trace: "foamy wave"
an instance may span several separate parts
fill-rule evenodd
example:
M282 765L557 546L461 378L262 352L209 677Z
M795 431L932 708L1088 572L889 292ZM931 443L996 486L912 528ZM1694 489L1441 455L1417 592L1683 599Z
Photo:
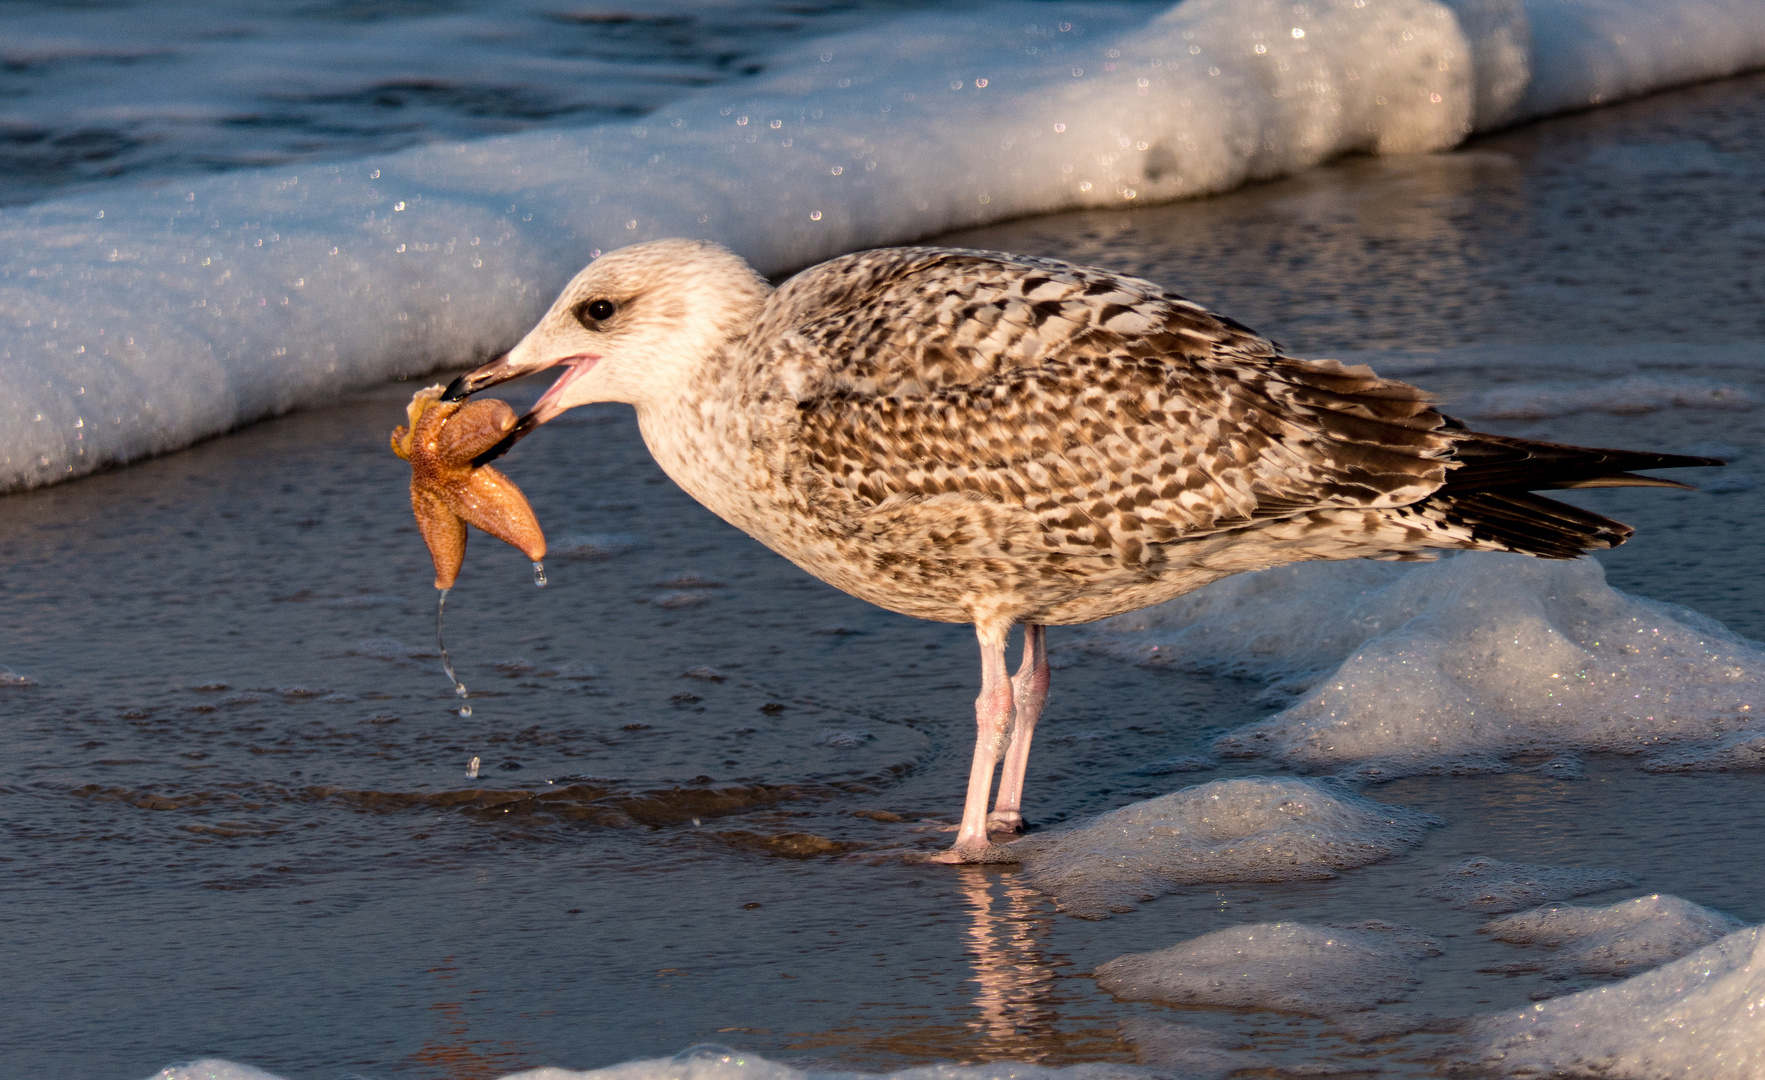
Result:
M1421 980L1415 975L1416 960L1440 954L1439 944L1410 929L1376 920L1347 926L1317 926L1288 922L1247 924L1209 933L1161 950L1122 955L1097 967L1098 986L1123 1001L1155 1001L1172 1005L1254 1009L1327 1015L1370 1010L1380 1004L1402 1001Z
M1146 1080L1147 1070L1108 1062L1055 1067L1001 1061L982 1065L940 1065L917 1067L886 1074L821 1071L810 1072L710 1043L693 1047L671 1058L634 1061L599 1069L540 1068L509 1075L502 1080L886 1080L1131 1080ZM150 1080L283 1080L278 1076L253 1067L220 1059L208 1059L169 1066Z
M813 43L775 58L766 75L685 98L635 123L435 145L357 162L232 173L143 189L106 189L0 216L0 386L0 490L38 485L183 445L264 416L328 400L376 381L468 363L506 348L594 251L673 234L719 239L771 274L847 251L1028 214L1186 197L1297 171L1347 151L1410 152L1449 148L1474 129L1765 63L1765 21L1750 0L1698 0L1664 7L1649 0L1459 0L1454 9L1430 0L1191 0L1158 15L1116 6L1003 4L963 14L926 14Z
M1377 862L1410 849L1438 819L1406 808L1365 799L1335 784L1307 780L1246 777L1205 783L1114 810L1073 828L1019 841L1025 867L1032 886L1054 897L1059 909L1082 918L1106 918L1110 912L1126 912L1139 902L1188 885L1234 882L1274 882L1329 879L1342 870Z
M1215 749L1230 756L1263 756L1292 767L1350 771L1368 780L1422 772L1469 772L1507 768L1503 760L1525 750L1649 754L1644 765L1657 768L1713 767L1737 736L1757 737L1765 704L1765 650L1693 611L1622 594L1605 584L1603 570L1594 559L1556 562L1483 552L1422 564L1334 563L1304 564L1231 578L1166 604L1097 624L1087 647L1141 662L1172 664L1262 680L1278 695L1303 694L1283 712L1223 735ZM1332 612L1321 624L1306 613Z
M1633 975L1674 960L1746 927L1739 919L1677 897L1653 894L1601 907L1551 906L1493 920L1479 929L1495 939L1519 945L1543 946L1555 950L1550 956L1506 966L1511 971L1539 970L1561 978L1582 975Z
M1758 1003L1765 994L1765 932L1755 927L1737 931L1668 965L1611 986L1599 987L1478 1022L1473 1031L1478 1073L1525 1077L1565 1075L1653 1080L1693 1076L1706 1080L1756 1080L1765 1064L1765 1029L1761 1025Z

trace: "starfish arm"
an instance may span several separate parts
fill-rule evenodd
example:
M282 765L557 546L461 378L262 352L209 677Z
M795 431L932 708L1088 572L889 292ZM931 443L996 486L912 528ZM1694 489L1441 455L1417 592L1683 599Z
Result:
M463 561L467 539L466 523L449 507L447 500L430 488L413 483L411 490L412 506L419 530L431 554L435 570L435 588L446 589L453 587Z
M493 467L484 466L474 470L463 480L449 486L448 491L450 507L460 519L520 549L529 559L537 561L544 557L546 546L544 535L530 506L515 484Z
M438 458L449 463L467 463L499 442L517 423L516 413L506 402L494 399L483 399L467 402L446 418L437 436L436 453Z

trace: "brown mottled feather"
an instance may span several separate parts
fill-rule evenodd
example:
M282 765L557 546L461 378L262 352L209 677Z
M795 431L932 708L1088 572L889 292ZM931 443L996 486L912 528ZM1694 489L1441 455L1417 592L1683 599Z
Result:
M827 524L867 538L880 571L927 558L990 555L1037 565L1040 589L1066 597L1077 584L1070 560L1109 560L1080 574L1142 579L1172 558L1171 545L1268 519L1333 508L1395 507L1419 501L1444 483L1453 438L1423 392L1337 363L1286 358L1268 340L1144 281L1048 260L939 249L899 249L838 259L791 280L772 298L747 340L768 343L758 363L792 399L796 423L783 434L779 465ZM1004 571L996 583L1005 588L1021 574Z
M1039 521L1041 546L1074 554L1108 553L1134 562L1158 558L1154 545L1264 517L1326 506L1399 505L1417 500L1441 484L1449 440L1422 392L1339 364L1282 358L1269 343L1147 283L1041 260L1005 259L956 252L904 257L841 297L845 304L893 315L888 326L834 309L790 336L834 362L799 394L801 470L871 506L934 495L970 493L1029 511ZM988 281L983 288L950 289L951 278Z

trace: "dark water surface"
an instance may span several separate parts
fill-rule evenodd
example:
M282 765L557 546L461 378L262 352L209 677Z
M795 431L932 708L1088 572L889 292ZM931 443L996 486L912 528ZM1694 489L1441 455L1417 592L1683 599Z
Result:
M700 508L662 477L623 408L582 409L525 443L507 462L552 538L551 587L535 591L519 554L478 536L450 605L449 642L475 711L460 718L433 653L433 589L406 500L407 470L385 448L409 385L252 429L116 473L5 499L0 521L0 663L35 684L0 686L8 743L0 919L13 976L4 982L5 1076L143 1077L174 1059L219 1055L293 1077L474 1078L545 1064L587 1068L717 1040L778 1059L874 1070L939 1060L1135 1061L1125 1018L1173 1018L1235 1033L1276 1068L1320 1064L1427 1076L1450 1049L1435 1036L1359 1045L1320 1019L1117 1004L1086 975L1100 962L1246 921L1383 919L1421 928L1447 946L1403 1008L1453 1015L1519 1006L1548 989L1539 976L1490 973L1516 950L1475 933L1482 917L1418 895L1436 866L1479 854L1516 862L1621 867L1639 883L1585 903L1663 890L1759 923L1765 775L1644 775L1627 759L1594 760L1580 783L1526 774L1396 781L1369 794L1448 819L1411 854L1325 882L1196 890L1099 923L1062 917L1011 868L915 866L900 855L947 845L966 776L978 663L970 631L882 613L810 579ZM953 242L1096 262L1156 279L1270 334L1301 355L1371 354L1453 400L1499 386L1644 376L1712 382L1765 402L1765 79L1751 77L1525 128L1437 157L1360 159L1202 203L1030 220L954 237ZM1517 417L1484 426L1578 442L1716 451L1734 458L1716 492L1580 492L1576 499L1639 526L1636 541L1602 559L1618 588L1690 606L1765 639L1759 582L1762 415L1745 407ZM1145 761L1204 751L1214 735L1262 715L1253 686L1066 653L1030 773L1029 816L1050 825L1211 778L1261 772L1254 761L1173 777L1136 774Z

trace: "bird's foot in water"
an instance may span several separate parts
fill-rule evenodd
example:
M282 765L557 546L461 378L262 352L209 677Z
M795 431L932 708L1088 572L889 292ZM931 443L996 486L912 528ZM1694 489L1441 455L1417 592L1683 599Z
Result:
M927 855L922 861L935 863L957 865L980 864L1004 864L1021 862L1020 855L1007 846L988 842L964 847L956 847Z
M1022 833L1029 825L1018 811L996 811L988 815L987 824L989 832Z

